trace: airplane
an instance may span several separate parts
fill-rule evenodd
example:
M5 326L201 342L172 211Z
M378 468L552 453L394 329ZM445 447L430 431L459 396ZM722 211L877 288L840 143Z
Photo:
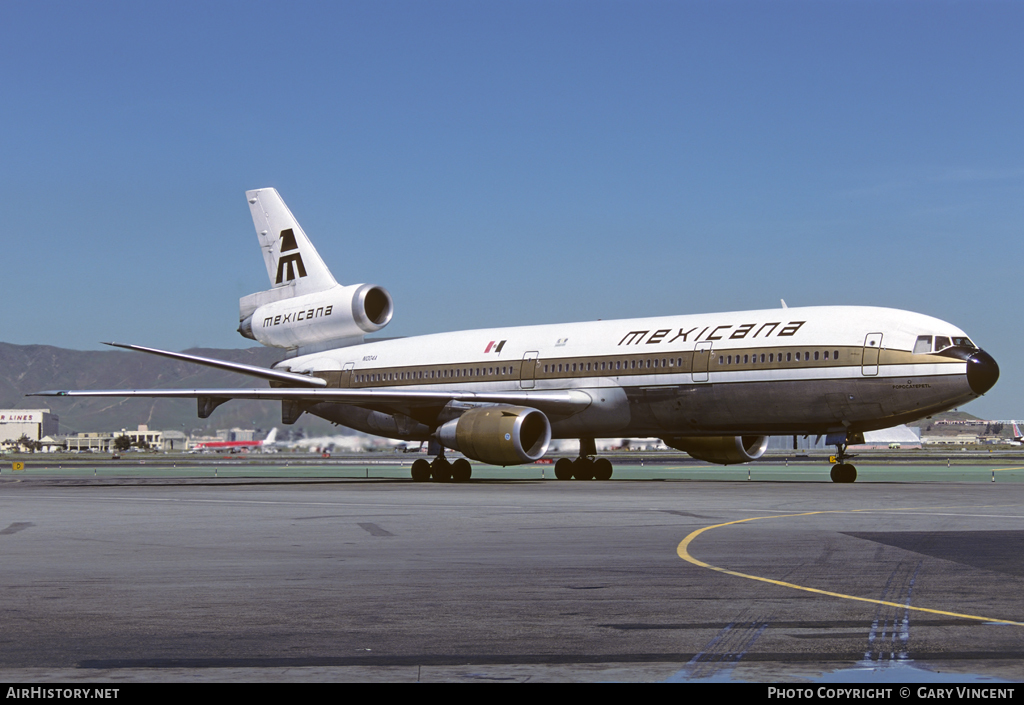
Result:
M55 390L34 393L39 396L195 398L200 419L231 399L279 400L284 424L292 424L305 412L365 433L411 442L430 442L433 460L419 459L411 467L413 481L467 481L472 474L468 460L447 461L445 448L482 463L505 466L536 462L545 455L552 439L579 439L579 458L560 458L554 467L557 479L610 479L611 461L597 455L596 438L653 437L700 460L726 465L758 459L766 451L769 435L822 435L838 450L830 478L837 483L854 482L857 469L847 461L846 446L863 442L863 432L896 426L959 406L986 393L998 381L999 365L958 327L937 318L897 309L856 306L816 306L472 330L375 341L364 339L389 324L395 308L390 293L380 285L339 285L276 190L266 188L245 192L272 288L240 298L240 335L285 351L285 359L267 368L120 343L110 345L263 378L270 387L245 389Z
M1018 443L1024 443L1024 434L1022 434L1016 422L1012 423L1012 440Z
M274 446L276 441L277 430L275 426L270 432L265 439L258 441L203 441L195 443L195 449L226 450L233 452L244 450L263 450L268 449Z

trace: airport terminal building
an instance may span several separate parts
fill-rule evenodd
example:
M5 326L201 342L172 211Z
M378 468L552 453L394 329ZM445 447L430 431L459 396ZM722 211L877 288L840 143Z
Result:
M137 430L130 430L122 429L117 432L87 432L67 436L65 441L67 449L72 452L113 452L115 448L114 443L119 436L126 436L133 445L144 443L146 447L165 452L184 452L187 448L187 439L184 433L177 431L161 431L151 430L145 425L138 425Z

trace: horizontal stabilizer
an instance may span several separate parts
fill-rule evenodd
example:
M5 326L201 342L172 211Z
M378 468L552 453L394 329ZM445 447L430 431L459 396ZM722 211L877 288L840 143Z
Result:
M315 387L325 387L328 383L321 378L256 366L175 352L166 351L134 345L109 342L104 344L112 346L161 356L201 365L235 372L268 380Z

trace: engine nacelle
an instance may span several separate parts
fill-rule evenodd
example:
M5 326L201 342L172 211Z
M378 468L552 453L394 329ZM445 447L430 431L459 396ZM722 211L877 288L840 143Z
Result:
M541 458L547 451L551 438L551 426L546 416L537 409L507 405L495 405L475 408L465 412L458 418L444 424L436 430L435 436L442 445L460 452L468 457L488 464L506 466L533 462Z
M694 458L723 465L736 464L754 460L762 456L768 447L768 436L720 436L716 437L669 437L662 440L671 448L684 451Z
M393 303L390 294L382 287L366 284L335 286L324 291L272 301L259 300L260 296L274 294L273 290L241 299L242 320L238 330L243 336L256 340L266 346L288 348L306 348L329 343L339 345L362 342L363 335L381 330L390 320L393 314Z

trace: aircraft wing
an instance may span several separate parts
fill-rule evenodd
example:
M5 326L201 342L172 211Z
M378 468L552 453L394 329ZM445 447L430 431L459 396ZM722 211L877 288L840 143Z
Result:
M388 412L400 412L413 408L442 406L450 402L508 404L528 406L556 416L569 416L586 409L592 402L590 395L580 390L531 390L492 392L434 391L378 389L276 388L237 389L233 388L211 389L88 390L51 390L32 393L26 396L96 397L197 398L201 404L212 402L214 406L232 399L273 400L314 403L331 403L348 404Z
M218 406L232 399L271 400L298 402L309 404L322 403L349 404L387 413L407 413L412 409L444 406L450 402L506 404L528 406L554 416L571 416L587 408L592 402L590 395L580 390L515 390L500 392L488 392L376 389L350 389L326 388L326 381L318 377L128 344L105 343L109 345L262 378L274 383L290 385L269 388L73 390L52 390L33 393L26 396L197 398L200 418L206 418Z

